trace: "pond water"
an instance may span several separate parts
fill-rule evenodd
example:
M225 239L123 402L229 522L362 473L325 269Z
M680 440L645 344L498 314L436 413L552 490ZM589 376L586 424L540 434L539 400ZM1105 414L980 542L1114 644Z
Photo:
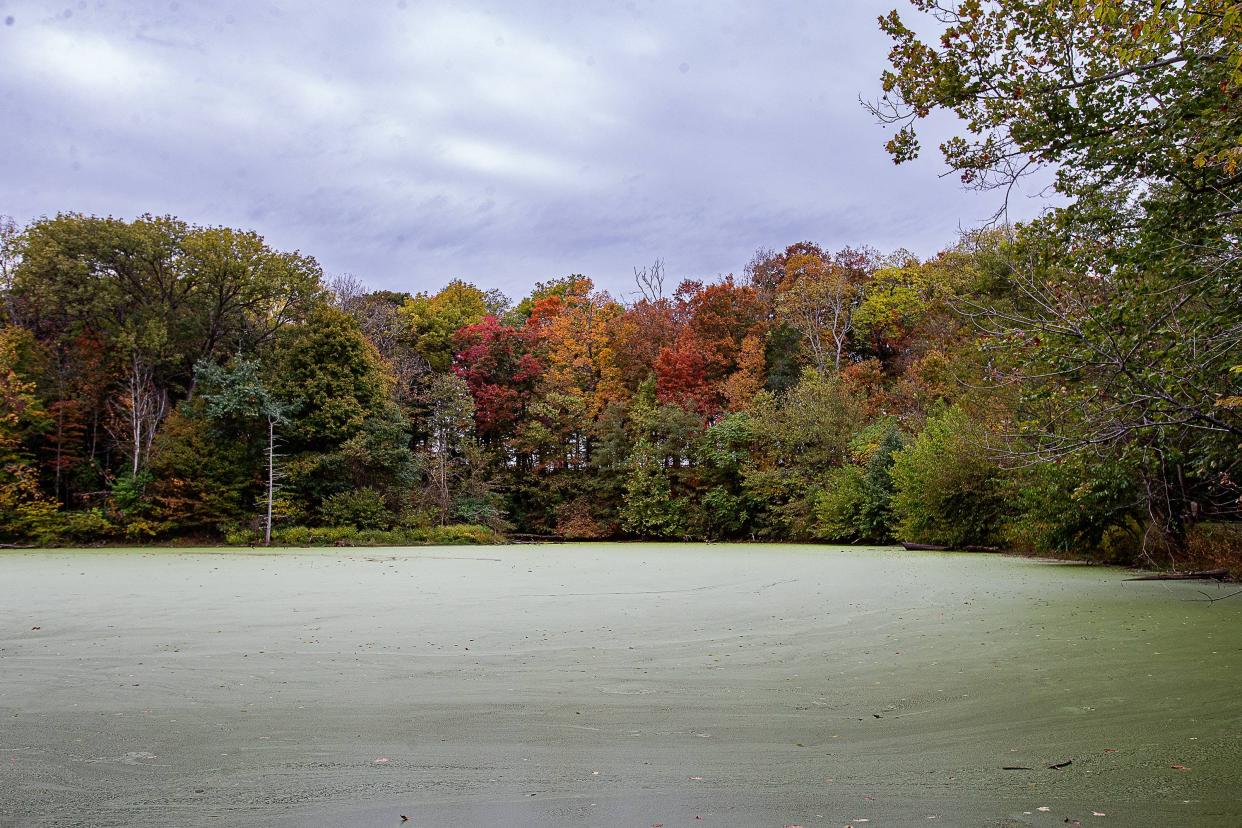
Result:
M199 550L20 551L0 554L0 825L401 825L551 825L714 826L860 825L1240 825L1242 816L1242 596L1209 604L1222 588L1187 582L1126 582L1126 571L995 556L790 545L596 544L455 548L245 551Z

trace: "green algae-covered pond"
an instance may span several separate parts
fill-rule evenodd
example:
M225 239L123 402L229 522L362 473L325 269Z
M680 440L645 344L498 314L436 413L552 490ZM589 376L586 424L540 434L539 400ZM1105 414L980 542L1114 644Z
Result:
M992 556L813 546L597 545L236 552L200 550L23 551L0 554L0 825L283 825L398 826L403 814L415 825L786 826L995 825L1242 825L1242 596L1209 604L1221 587L1185 582L1125 583L1125 571Z

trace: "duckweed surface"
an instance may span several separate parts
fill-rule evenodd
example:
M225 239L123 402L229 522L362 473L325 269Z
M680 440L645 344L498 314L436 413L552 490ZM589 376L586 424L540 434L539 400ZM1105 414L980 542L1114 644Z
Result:
M1229 588L1186 582L1127 583L1125 571L985 555L910 553L896 549L753 545L601 544L454 548L250 551L194 550L25 551L0 554L0 825L291 825L388 826L406 825L923 826L1242 825L1242 596L1209 604Z

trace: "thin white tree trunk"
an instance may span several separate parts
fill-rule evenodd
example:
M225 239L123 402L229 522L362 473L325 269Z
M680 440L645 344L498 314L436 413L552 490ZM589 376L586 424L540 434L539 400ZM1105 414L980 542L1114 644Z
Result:
M130 397L129 404L131 424L131 432L132 450L131 454L132 462L131 476L136 477L139 469L142 446L142 430L143 420L140 387L141 382L139 365L135 358L132 365L132 371L130 379Z
M270 415L268 419L269 431L267 497L264 546L270 546L271 540L274 488L274 422Z
M115 408L125 420L129 430L128 439L131 449L131 475L136 477L143 464L144 459L149 457L154 438L168 408L168 396L165 390L156 388L153 382L153 371L135 355L131 357L131 370L126 384L125 395Z

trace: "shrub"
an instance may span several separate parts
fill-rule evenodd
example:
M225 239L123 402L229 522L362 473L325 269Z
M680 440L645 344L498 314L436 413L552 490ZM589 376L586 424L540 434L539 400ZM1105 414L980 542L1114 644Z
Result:
M371 529L361 529L351 526L321 527L293 526L276 529L273 533L273 545L306 547L321 546L404 546L494 544L502 542L501 536L485 526L460 524L425 528Z
M1192 528L1188 536L1184 568L1193 569L1208 569L1222 567L1228 568L1236 576L1242 574L1242 523L1204 522Z
M1016 501L1021 517L1009 526L1008 539L1020 548L1043 553L1069 553L1125 562L1133 558L1143 533L1136 520L1135 505L1137 501L1136 476L1119 463L1098 459L1088 465L1086 459L1075 457L1060 463L1045 463L1025 468L1018 483Z
M146 470L142 470L136 475L123 475L118 477L111 486L111 494L112 500L118 510L125 515L142 511L144 504L145 489L154 479L152 474Z
M78 512L60 512L59 534L62 539L81 541L96 541L113 536L117 531L117 527L112 524L100 509L92 509Z
M992 544L997 540L1005 512L998 466L988 457L985 429L966 415L959 407L953 406L929 420L912 445L896 453L891 472L894 487L893 508L897 532L903 540L956 546Z
M5 513L0 519L0 537L9 537L21 540L31 540L42 546L59 544L61 535L62 517L55 502L42 499L33 499L17 502L13 508L7 508L9 504L4 492L0 492L0 507Z
M155 521L144 518L134 518L126 521L124 528L125 539L141 543L152 540L168 532L171 527L168 523L161 521Z
M454 518L467 524L486 526L498 532L504 532L512 529L512 525L505 518L502 498L494 493L485 492L470 496L460 496L454 501L452 510Z
M386 529L392 524L392 518L380 494L369 486L333 494L324 500L319 510L320 520L327 526L341 527L349 526L359 529Z
M555 508L556 522L556 534L563 538L585 540L607 538L614 528L598 519L593 506L587 497L578 497Z
M736 536L748 522L749 514L747 499L743 496L731 494L725 486L715 486L702 497L702 509L706 535L713 538Z
M860 467L850 465L831 470L824 488L816 497L814 509L815 519L813 530L817 538L829 541L850 542L860 539L861 533L859 528L867 496L865 475Z
M235 526L224 529L224 544L231 546L244 546L253 545L261 541L262 537L260 533L248 527Z
M815 497L813 533L817 538L833 541L882 543L891 540L892 504L893 489L891 469L896 452L901 449L901 441L895 423L886 417L861 430L850 442L851 464L832 470L828 475L823 488Z

